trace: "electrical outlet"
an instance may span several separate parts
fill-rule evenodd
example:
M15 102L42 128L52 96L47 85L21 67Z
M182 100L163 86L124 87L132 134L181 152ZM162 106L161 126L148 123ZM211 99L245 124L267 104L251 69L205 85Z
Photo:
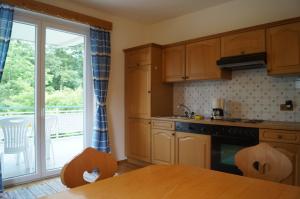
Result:
M280 110L283 111L293 111L293 104L292 100L288 100L284 103L286 104L281 104L280 106Z
M300 79L296 79L295 82L295 87L296 89L300 89Z

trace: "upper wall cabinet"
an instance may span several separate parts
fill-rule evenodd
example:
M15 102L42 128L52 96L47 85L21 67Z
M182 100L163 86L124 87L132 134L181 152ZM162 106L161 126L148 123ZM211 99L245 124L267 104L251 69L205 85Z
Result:
M136 47L125 50L125 89L126 117L133 118L141 118L148 119L152 116L161 116L168 115L172 114L173 110L172 99L173 93L173 89L172 85L163 83L161 78L162 70L162 51L161 46L154 44L145 45Z
M234 56L244 54L249 54L253 53L264 52L265 50L265 31L264 29L261 29L257 30L228 35L221 37L221 56L223 57Z
M140 48L142 49L131 50L133 51L128 51L126 54L125 64L127 67L131 67L140 66L150 65L151 61L151 56L150 58L151 53L150 52L150 48Z
M223 71L217 66L216 62L220 57L220 37L215 39L206 40L193 43L187 44L186 49L186 80L197 80L218 79L230 79L232 74L228 71Z
M300 22L290 24L278 26L267 29L267 52L268 60L267 58L268 66L268 74L273 75L296 74L300 74Z
M183 45L176 45L178 46L173 46L164 48L163 51L163 80L166 82L173 82L184 81L185 79L185 46Z

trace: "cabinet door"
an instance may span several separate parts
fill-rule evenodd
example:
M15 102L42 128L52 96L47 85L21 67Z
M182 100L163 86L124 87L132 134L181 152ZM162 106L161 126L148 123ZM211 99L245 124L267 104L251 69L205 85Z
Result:
M158 129L152 129L152 163L157 164L164 164L169 165L174 164L174 155L175 149L174 151L175 145L175 131L171 131Z
M151 115L150 110L151 102L150 104L151 96L151 75L150 66L144 66L142 67L133 67L127 68L126 83L126 112L128 117L143 118L150 118Z
M126 52L125 55L125 65L128 67L132 67L141 66L150 65L151 63L151 53L150 48L140 48L142 49L131 50Z
M300 145L293 144L289 144L273 142L265 142L269 144L273 147L285 154L291 161L293 166L293 170L290 176L281 183L287 184L300 186Z
M143 161L150 162L151 160L150 148L151 130L151 124L150 120L140 119L134 119L131 118L127 119L127 131L126 129L127 140L126 144L127 154L126 154L128 157Z
M163 80L166 82L171 82L184 81L185 77L185 47L184 45L181 45L177 46L167 47L163 49Z
M206 135L191 134L191 133L176 132L176 160L177 164L181 165L185 165L196 166L203 168L210 168L210 161L211 141L210 136Z
M268 58L267 62L268 66L268 73L272 75L289 74L300 74L300 22L296 23L269 28L267 31L267 50Z
M265 52L265 30L263 29L259 29L261 30L257 30L240 33L235 34L231 34L227 36L225 36L221 38L221 56L223 57L234 56L242 54L248 54L261 52Z
M216 79L220 79L222 78L222 74L221 69L217 66L216 62L220 57L220 40L221 39L217 38L216 39L212 39L198 42L189 44L186 47L186 79L189 80L199 80Z

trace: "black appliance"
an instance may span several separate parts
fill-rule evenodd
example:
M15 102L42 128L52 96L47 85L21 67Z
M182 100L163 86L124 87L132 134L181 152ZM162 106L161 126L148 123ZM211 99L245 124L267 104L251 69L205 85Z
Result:
M242 173L236 166L234 160L235 154L240 150L246 147L257 145L259 142L259 129L255 128L238 127L232 126L217 126L212 130L211 139L211 169L235 174L242 175Z
M259 143L259 129L255 128L251 128L231 126L211 125L192 123L176 122L176 131L187 132L201 134L211 135L211 169L235 174L242 175L242 172L235 166L234 159L236 153L243 148L256 145Z
M223 57L218 60L217 59L217 64L220 68L225 69L238 70L245 69L260 68L265 67L267 62L266 59L266 52L260 52L262 53L244 54L236 56L227 57Z

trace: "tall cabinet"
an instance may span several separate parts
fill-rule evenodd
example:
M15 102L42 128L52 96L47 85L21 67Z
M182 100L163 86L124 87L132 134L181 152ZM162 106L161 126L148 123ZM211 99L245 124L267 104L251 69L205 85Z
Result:
M126 155L128 160L146 162L151 162L151 116L165 116L172 115L173 103L173 89L172 85L163 83L161 78L162 70L162 51L161 46L154 44L149 44L124 50L125 54L125 112L126 146Z

